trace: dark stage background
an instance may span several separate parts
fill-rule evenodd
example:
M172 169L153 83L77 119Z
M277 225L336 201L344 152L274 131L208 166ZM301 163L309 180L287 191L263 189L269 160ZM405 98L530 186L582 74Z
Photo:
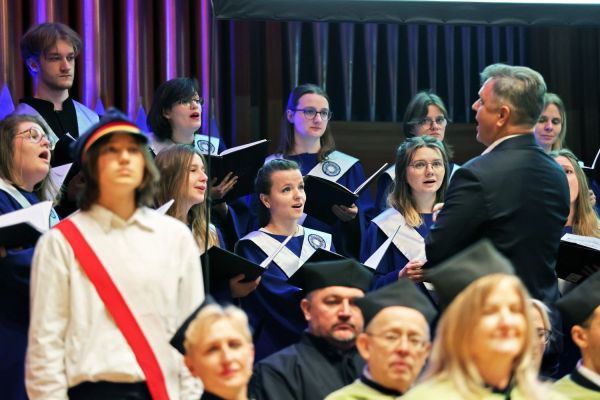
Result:
M417 90L432 89L444 98L454 122L447 128L447 139L454 146L456 162L462 163L484 149L476 141L471 106L479 88L478 72L486 65L495 62L527 65L543 73L550 90L562 97L568 109L568 131L566 143L587 164L591 163L600 145L599 115L600 28L590 25L564 25L573 21L530 24L526 22L469 24L447 23L425 23L417 18L414 23L299 22L220 20L215 25L215 74L210 77L211 12L208 0L116 1L87 0L75 1L26 1L0 0L0 88L7 86L14 102L32 92L32 84L20 58L18 41L31 24L46 21L60 21L68 24L80 33L84 41L84 50L77 60L76 82L72 95L94 109L100 99L104 107L116 105L135 119L142 108L148 110L156 87L164 80L183 75L196 76L202 85L202 97L209 98L209 81L213 87L211 116L205 113L204 131L211 119L229 146L269 137L274 147L278 139L279 123L289 91L297 83L314 82L325 86L331 97L334 114L333 131L339 148L361 158L370 173L383 161L393 161L395 148L403 138L400 123L407 101Z

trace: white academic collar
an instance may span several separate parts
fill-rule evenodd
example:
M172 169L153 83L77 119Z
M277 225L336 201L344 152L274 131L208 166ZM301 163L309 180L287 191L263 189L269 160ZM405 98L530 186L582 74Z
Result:
M491 145L486 148L482 154L483 155L484 155L490 152L501 143L509 139L520 136L523 134L521 133L517 134L516 134L503 137L494 141Z
M600 374L599 374L592 370L584 366L581 359L580 359L578 363L576 368L579 373L586 378L595 384L595 385L600 386Z

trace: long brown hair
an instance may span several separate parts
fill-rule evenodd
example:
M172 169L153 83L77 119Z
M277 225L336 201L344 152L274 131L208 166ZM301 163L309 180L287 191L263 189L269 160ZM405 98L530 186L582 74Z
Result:
M392 191L388 197L388 201L389 205L399 211L404 217L407 224L412 227L417 227L421 225L423 221L417 209L417 205L414 198L412 191L407 179L407 170L417 150L426 147L439 151L444 163L445 173L442 184L436 193L435 203L443 202L448 184L449 169L448 164L448 160L443 143L434 137L428 136L410 137L398 147L395 166L395 177Z
M0 176L14 185L17 185L20 180L21 171L16 171L14 164L15 149L14 146L14 138L19 132L19 125L24 122L31 122L39 125L48 136L51 131L45 121L33 115L21 115L13 114L0 121ZM44 179L36 184L33 191L40 200L53 200L56 202L59 200L50 198L50 191L55 192L55 185L52 181L49 172Z
M572 230L574 234L595 237L600 237L599 221L590 200L589 188L585 174L580 166L577 157L568 149L554 150L549 154L553 159L561 156L567 158L574 169L578 184L579 189L577 198L574 205L574 210Z
M167 213L167 214L191 226L194 237L201 251L203 251L207 242L207 248L220 245L216 229L210 222L210 217L207 213L207 197L202 203L196 204L185 214L183 198L186 194L189 182L189 173L194 155L198 155L202 159L203 165L207 165L202 154L190 145L178 144L169 147L159 153L154 161L161 174L161 178L155 198L155 206L160 206L172 199L176 200ZM206 242L206 233L207 223L210 227L209 238Z
M291 111L295 110L301 97L306 94L316 94L325 98L329 104L331 103L328 95L322 88L314 84L301 84L294 89L290 94L287 105L281 120L281 135L277 152L289 157L294 148L294 125L287 120L287 110ZM329 154L335 150L335 144L331 130L330 125L328 120L327 126L323 135L320 139L321 148L318 153L317 158L319 162L324 161Z
M90 209L92 205L96 203L100 195L98 161L102 147L106 145L114 134L129 134L127 133L113 133L104 136L99 139L88 149L82 165L82 170L85 183L81 196L78 200L78 204L81 210L85 211ZM160 176L154 163L148 147L145 143L141 142L138 135L130 135L137 141L144 158L144 174L143 179L139 187L135 189L135 199L136 207L147 206L153 205L153 198Z

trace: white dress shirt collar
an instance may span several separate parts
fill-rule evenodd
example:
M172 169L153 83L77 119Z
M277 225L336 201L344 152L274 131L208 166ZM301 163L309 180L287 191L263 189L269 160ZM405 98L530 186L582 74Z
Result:
M595 384L595 385L600 386L600 374L599 374L583 365L582 360L579 360L579 361L576 368L579 373L586 378Z
M156 230L152 223L154 219L148 218L144 218L149 212L148 208L142 207L137 208L132 216L128 220L124 220L120 217L108 209L98 204L93 204L88 213L98 222L104 232L108 233L112 229L118 229L129 225L136 224L142 228L151 231Z

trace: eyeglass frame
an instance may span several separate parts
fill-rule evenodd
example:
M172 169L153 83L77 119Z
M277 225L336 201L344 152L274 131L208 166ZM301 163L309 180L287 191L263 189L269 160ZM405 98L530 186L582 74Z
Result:
M542 339L543 336L544 344L548 344L552 336L552 330L542 328L538 328L537 330L536 328L536 335L538 339Z
M290 109L290 111L294 112L301 111L303 114L304 118L308 120L312 120L315 118L318 113L323 121L328 121L332 119L333 113L331 110L326 109L318 111L316 108L311 107L307 107L303 109ZM314 112L315 114L311 117L307 116L307 112L310 113ZM325 119L324 114L325 112L326 117Z
M191 108L192 103L194 103L201 108L204 104L204 98L200 97L197 98L193 97L192 98L185 100L181 99L176 101L175 103L179 105L183 105Z
M42 141L44 137L48 140L49 144L48 146L51 151L56 147L56 141L52 140L51 136L47 134L44 130L35 126L31 126L31 127L21 132L16 133L14 136L16 137L24 134L28 134L28 139L30 143L37 144ZM39 139L34 139L31 132L33 130L39 133Z
M417 121L417 124L421 126L426 126L430 127L433 126L434 121L438 126L444 126L447 124L448 120L445 116L440 116L433 119L432 119L428 117L423 118Z
M407 334L396 334L393 332L387 332L378 334L366 331L364 333L369 336L376 338L381 339L387 349L392 350L397 349L402 342L405 338L409 349L415 351L423 351L430 342L430 340L422 338L418 338L418 339ZM391 336L395 336L395 339L391 338Z
M430 162L423 160L418 160L410 163L407 165L419 171L421 170L425 170L429 165L434 170L438 170L442 168L445 168L444 161L440 159L438 159ZM419 167L415 165L420 163L424 163L424 167ZM436 165L433 164L436 163Z

